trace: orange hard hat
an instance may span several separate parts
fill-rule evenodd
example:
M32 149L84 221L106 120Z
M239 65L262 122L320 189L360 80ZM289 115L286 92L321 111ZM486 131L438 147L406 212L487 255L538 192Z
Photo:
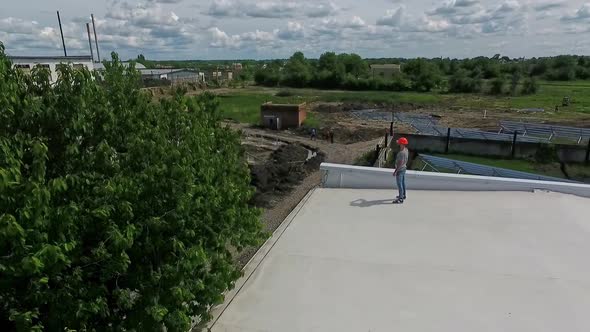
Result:
M401 137L401 138L397 140L397 143L403 145L407 145L409 144L408 141L405 137Z

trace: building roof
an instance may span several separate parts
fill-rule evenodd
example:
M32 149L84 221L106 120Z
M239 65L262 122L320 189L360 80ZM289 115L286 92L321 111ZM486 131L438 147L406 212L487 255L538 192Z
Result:
M481 331L491 328L500 331L556 331L581 332L590 330L590 317L586 314L590 304L590 270L585 253L590 252L590 200L557 193L524 193L414 191L404 205L392 205L393 191L375 190L317 189L299 209L295 216L265 256L256 258L250 263L256 266L227 307L218 308L222 313L212 325L212 332L295 331Z
M400 69L402 65L398 64L373 64L369 66L372 69Z
M301 111L301 109L305 104L306 103L296 104L276 104L271 102L267 102L261 105L261 110L264 111Z
M142 69L138 70L140 71L142 75L159 75L175 73L180 72L192 72L197 73L197 71L190 69L150 69L144 68L146 69Z
M480 184L469 191L452 191L443 186L438 190L410 190L403 206L390 204L396 193L392 190L319 188L313 191L304 199L245 267L244 276L226 296L224 304L214 309L210 326L212 332L295 331L449 331L480 331L492 328L501 331L590 331L590 317L586 313L590 305L590 270L585 253L590 252L590 198L554 192L536 191L485 191L485 182L493 184L495 179L455 175L446 180L463 178L463 183ZM350 168L337 175L341 184L372 183L371 174ZM409 186L422 185L415 176ZM574 189L589 190L572 184L562 184ZM391 170L382 170L388 172L388 178L392 183Z
M90 55L79 55L75 56L22 56L9 56L9 59L13 60L51 60L58 61L71 60L69 61L76 60L81 60L92 61L92 56Z

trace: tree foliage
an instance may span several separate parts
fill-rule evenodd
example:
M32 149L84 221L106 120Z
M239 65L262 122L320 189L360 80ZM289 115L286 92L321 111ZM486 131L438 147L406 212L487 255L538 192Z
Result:
M501 95L505 93L506 93L506 79L501 76L491 81L490 94L495 95Z
M422 92L427 92L438 86L442 82L442 77L438 67L425 59L420 58L408 61L403 67L403 71L411 79L413 91L414 90Z
M590 79L590 57L578 56L561 56L544 58L514 59L497 54L491 57L478 57L470 59L457 59L443 58L427 59L423 58L415 59L390 58L374 59L362 59L358 54L339 54L328 52L322 54L318 60L306 59L302 52L296 52L288 61L275 60L271 62L267 61L257 69L254 76L256 84L268 86L309 87L328 89L411 91L427 92L436 89L444 92L446 84L449 92L480 92L484 85L490 86L489 91L503 81L501 94L509 92L515 95L522 91L520 87L527 78L561 81L580 79ZM372 75L370 69L371 64L401 64L402 72L394 75L391 79ZM494 93L500 93L499 89L494 89Z
M536 94L539 88L537 80L533 77L529 77L531 78L527 78L523 81L521 93L524 95Z
M482 81L479 77L475 78L469 77L469 73L466 69L461 69L456 72L449 80L449 92L458 93L474 93L481 92L482 86Z
M248 205L252 195L248 169L243 160L238 134L220 125L215 99L208 95L195 100L183 97L181 93L160 103L153 102L137 88L137 73L131 68L125 70L114 53L112 62L106 64L104 79L90 72L62 66L59 80L52 86L47 71L36 67L30 76L13 69L0 43L0 321L5 330L32 331L161 331L164 325L168 331L187 331L193 316L205 318L210 307L222 300L222 294L240 274L233 264L230 248L255 244L262 238L258 211Z

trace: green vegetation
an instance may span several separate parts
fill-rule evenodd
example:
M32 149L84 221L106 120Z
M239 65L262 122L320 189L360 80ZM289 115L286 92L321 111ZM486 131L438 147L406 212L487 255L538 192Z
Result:
M320 119L320 115L316 113L308 112L307 115L306 119L303 124L305 127L318 129L322 126L322 122Z
M355 159L354 165L361 166L373 167L373 166L377 160L378 157L377 152L374 148L364 154L356 160Z
M223 294L240 275L230 252L259 243L262 238L259 210L249 206L253 192L238 133L221 126L215 98L207 94L190 100L179 93L155 103L137 87L137 72L123 67L114 54L102 77L63 65L58 81L52 86L47 69L35 68L30 76L13 69L0 44L0 213L0 323L6 331L188 331L193 317L207 320L209 308L223 300Z
M515 96L491 96L479 94L469 94L455 93L451 94L434 92L426 93L410 92L364 91L338 91L332 90L298 89L280 90L261 87L235 90L228 94L219 95L221 113L224 117L245 123L259 124L260 105L265 102L270 101L277 103L295 103L319 101L332 102L363 102L392 104L411 103L416 105L435 106L443 109L455 107L471 110L480 110L538 108L543 108L548 112L535 115L551 120L587 119L590 113L590 81L578 81L557 83L544 81L538 83L539 94ZM561 103L564 96L570 96L572 105L562 108ZM555 105L559 105L559 112L554 112Z
M286 61L277 60L264 63L255 71L254 78L257 84L271 87L286 86L298 88L307 87L326 89L402 91L410 91L427 92L432 90L467 93L478 93L485 92L495 95L535 94L537 78L553 81L569 81L590 79L590 57L576 56L560 56L551 58L513 59L502 57L498 54L491 58L483 57L462 60L445 58L427 59L371 59L365 60L355 54L337 54L330 52L322 54L318 60L306 59L303 53L297 52ZM379 77L373 77L369 69L371 64L377 63L401 64L401 72L397 73L390 79Z
M301 103L313 100L313 97L305 96L297 96L279 97L269 93L257 93L241 92L229 95L218 95L219 107L222 117L243 123L258 124L260 123L260 106L264 103L268 102L279 103Z

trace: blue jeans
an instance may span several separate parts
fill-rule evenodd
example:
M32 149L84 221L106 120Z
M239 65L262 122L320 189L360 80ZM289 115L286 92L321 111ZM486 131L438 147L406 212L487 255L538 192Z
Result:
M396 176L396 180L399 192L399 198L401 199L405 199L406 197L406 192L405 177L406 171L402 170L397 172Z

